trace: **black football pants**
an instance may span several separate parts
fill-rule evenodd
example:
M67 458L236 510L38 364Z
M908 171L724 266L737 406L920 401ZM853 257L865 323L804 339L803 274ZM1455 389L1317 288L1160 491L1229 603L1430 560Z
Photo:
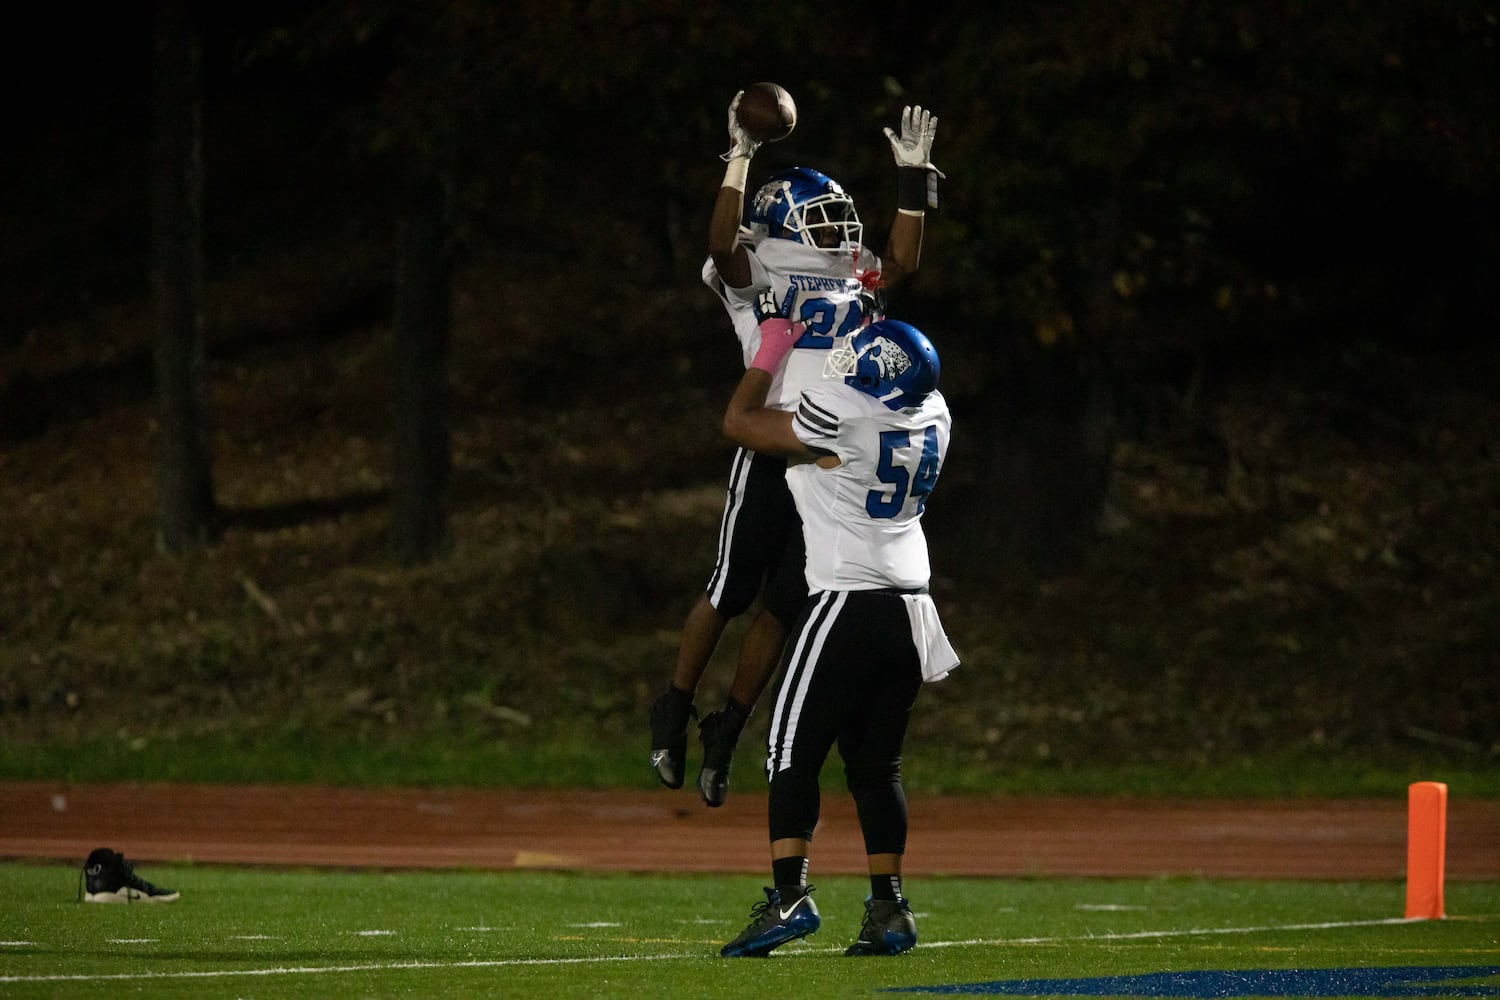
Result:
M787 460L739 448L734 458L721 526L715 567L706 592L712 607L731 619L745 612L760 594L763 608L786 626L793 622L808 600L801 522L785 480Z
M900 778L902 748L911 711L923 679L903 598L894 591L814 592L793 629L787 645L768 738L769 824L771 841L792 838L810 840L821 809L818 777L831 747L837 743L844 764L846 784L855 799L867 854L904 853L908 815Z

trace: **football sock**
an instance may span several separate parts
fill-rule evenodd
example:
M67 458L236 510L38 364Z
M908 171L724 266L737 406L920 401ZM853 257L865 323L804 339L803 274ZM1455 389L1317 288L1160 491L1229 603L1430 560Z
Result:
M773 884L782 892L784 899L796 898L805 894L808 865L808 857L789 857L773 860L772 867Z
M899 874L870 875L871 894L872 898L877 900L896 901L901 898L902 878Z

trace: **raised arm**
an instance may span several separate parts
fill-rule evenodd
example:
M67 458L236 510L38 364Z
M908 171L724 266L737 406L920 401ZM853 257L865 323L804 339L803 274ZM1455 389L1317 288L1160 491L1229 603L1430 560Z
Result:
M888 282L894 282L915 271L919 267L926 210L936 208L936 180L944 175L930 160L938 119L930 111L917 106L907 106L903 111L900 135L888 126L884 129L898 168L898 208L882 259L884 275Z
M747 182L749 163L760 143L751 139L738 122L736 113L743 91L734 96L728 109L728 131L732 147L720 157L726 162L726 172L714 206L709 229L709 252L721 279L730 287L745 288L751 284L751 271L747 252L738 239L743 210L744 190Z

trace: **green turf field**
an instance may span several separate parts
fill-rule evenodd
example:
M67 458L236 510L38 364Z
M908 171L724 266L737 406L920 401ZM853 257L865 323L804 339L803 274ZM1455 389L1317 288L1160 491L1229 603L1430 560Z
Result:
M0 996L305 997L784 997L901 996L904 989L962 995L1279 996L1500 996L1500 883L1450 883L1444 921L1403 922L1404 887L1397 882L1307 883L1183 879L913 880L907 887L919 920L918 949L895 959L844 959L840 951L857 933L867 882L856 878L814 879L824 923L820 933L762 960L716 958L717 947L745 925L760 883L745 876L591 875L533 872L450 872L296 871L205 866L141 866L144 877L182 892L179 902L159 905L86 905L77 902L77 871L69 866L31 863L0 866L7 890L0 916Z

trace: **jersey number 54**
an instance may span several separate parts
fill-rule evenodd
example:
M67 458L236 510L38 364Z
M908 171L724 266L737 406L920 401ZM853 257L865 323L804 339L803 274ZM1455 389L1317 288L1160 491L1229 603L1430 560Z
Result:
M880 453L876 472L878 480L888 485L889 490L870 490L866 498L865 507L870 516L877 519L891 519L899 515L909 497L915 500L915 515L921 514L938 478L940 463L937 429L934 424L922 429L922 443L920 451L912 447L911 432L904 430L880 431Z

